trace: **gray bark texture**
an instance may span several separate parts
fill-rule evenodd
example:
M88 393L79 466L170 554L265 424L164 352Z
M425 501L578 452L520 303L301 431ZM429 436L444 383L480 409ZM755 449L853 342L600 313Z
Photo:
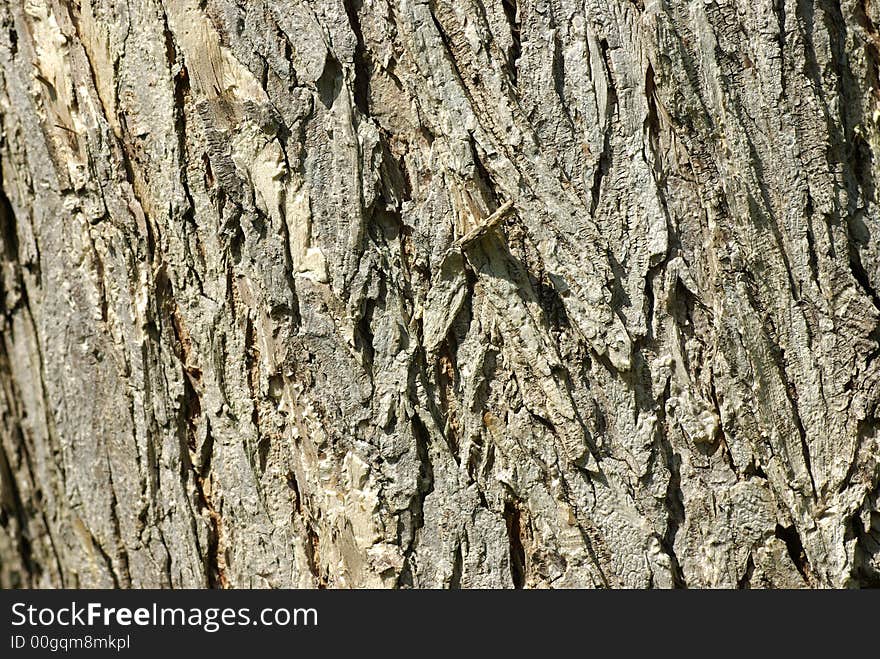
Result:
M0 4L0 585L7 587L629 587L855 587L880 585L880 296L880 4L867 0L4 0Z

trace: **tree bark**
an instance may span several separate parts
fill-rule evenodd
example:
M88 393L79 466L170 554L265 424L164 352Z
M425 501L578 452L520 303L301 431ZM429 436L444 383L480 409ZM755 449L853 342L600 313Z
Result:
M0 587L851 587L880 585L880 411L880 220L875 189L880 179L880 7L867 0L348 0L10 0L0 5L0 267Z

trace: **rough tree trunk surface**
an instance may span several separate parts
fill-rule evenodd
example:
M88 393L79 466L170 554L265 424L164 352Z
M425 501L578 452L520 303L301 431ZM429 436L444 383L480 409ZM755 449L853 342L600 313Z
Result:
M876 187L880 179L880 6L867 0L496 0L4 0L0 5L0 163L0 282L0 585L92 587L842 587L880 584L880 411L880 217Z

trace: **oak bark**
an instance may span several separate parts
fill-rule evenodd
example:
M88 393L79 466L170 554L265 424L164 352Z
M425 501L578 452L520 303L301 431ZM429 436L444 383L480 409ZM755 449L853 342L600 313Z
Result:
M880 441L877 434L880 394L880 161L880 7L867 0L378 0L3 0L0 14L0 587L855 587L880 585Z

